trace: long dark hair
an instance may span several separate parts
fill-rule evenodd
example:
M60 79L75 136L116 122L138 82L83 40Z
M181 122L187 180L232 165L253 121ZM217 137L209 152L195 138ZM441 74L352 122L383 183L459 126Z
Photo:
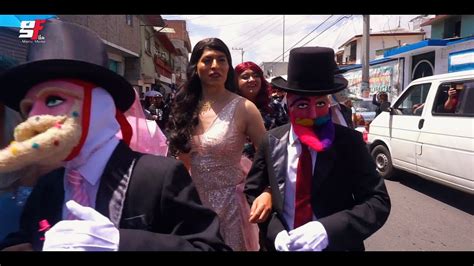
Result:
M246 70L251 69L254 73L258 74L261 81L261 87L257 95L255 104L259 110L262 110L267 113L272 113L273 111L269 106L270 100L269 89L269 85L267 81L264 76L262 69L256 64L252 62L248 61L249 62L244 62L240 64L235 67L236 79L238 82L238 76ZM239 87L238 92L239 95L243 96Z
M201 81L197 72L197 64L203 53L206 48L219 51L225 54L229 67L227 78L225 84L225 88L231 92L235 92L237 88L234 70L232 66L232 61L230 51L224 42L217 38L208 38L200 41L194 46L186 72L187 76L187 80L184 86L177 93L173 102L168 126L169 134L169 146L171 154L175 155L179 152L188 153L191 149L190 141L192 133L199 122L199 112L198 108L199 102L202 96L202 90Z

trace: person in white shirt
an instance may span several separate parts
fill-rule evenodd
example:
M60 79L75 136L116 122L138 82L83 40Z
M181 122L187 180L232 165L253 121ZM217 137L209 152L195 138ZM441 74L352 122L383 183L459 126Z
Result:
M267 250L288 251L340 251L344 250L361 251L365 249L363 241L383 226L389 215L391 203L383 180L377 172L373 161L359 132L334 123L331 118L329 95L345 89L348 83L341 75L337 75L337 66L334 60L334 52L331 48L317 47L302 47L291 50L288 68L288 80L281 78L274 78L271 84L286 91L289 111L290 124L269 131L263 137L248 175L245 191L250 205L263 190L270 189L272 197L272 208L269 218L259 225L265 237L265 242Z

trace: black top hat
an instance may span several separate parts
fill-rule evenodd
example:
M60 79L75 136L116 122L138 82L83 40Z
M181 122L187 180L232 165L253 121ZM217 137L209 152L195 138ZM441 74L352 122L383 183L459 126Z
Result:
M348 82L342 75L338 74L339 70L334 59L334 53L333 49L324 47L301 47L290 50L288 69L288 80L279 77L272 79L272 85L292 93L311 96L314 95L323 95L335 93L347 87Z
M96 33L82 26L53 19L46 22L40 33L44 38L44 42L34 42L29 44L27 62L23 64L10 69L0 76L0 101L19 112L19 104L31 87L43 81L60 78L73 78L91 82L103 88L109 92L114 100L116 106L120 111L125 112L133 104L135 97L134 89L130 83L121 76L108 69L108 58L105 45Z

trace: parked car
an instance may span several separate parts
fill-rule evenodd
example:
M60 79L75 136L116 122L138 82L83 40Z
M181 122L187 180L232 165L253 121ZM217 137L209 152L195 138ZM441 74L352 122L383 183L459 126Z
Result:
M474 195L474 70L465 71L426 77L412 81L388 110L383 112L372 121L368 136L369 148L376 163L377 171L385 178L392 177L396 169L410 172L422 177L469 193ZM455 108L447 107L448 100L454 89L457 96Z

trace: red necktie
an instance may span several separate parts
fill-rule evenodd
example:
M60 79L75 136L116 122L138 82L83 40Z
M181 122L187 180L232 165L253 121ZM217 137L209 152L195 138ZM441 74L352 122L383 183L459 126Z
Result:
M312 221L313 215L311 204L311 191L312 187L311 183L312 179L312 162L311 155L306 145L301 144L302 149L299 158L297 168L296 188L295 203L295 207L294 228L296 228L307 223L307 222Z

